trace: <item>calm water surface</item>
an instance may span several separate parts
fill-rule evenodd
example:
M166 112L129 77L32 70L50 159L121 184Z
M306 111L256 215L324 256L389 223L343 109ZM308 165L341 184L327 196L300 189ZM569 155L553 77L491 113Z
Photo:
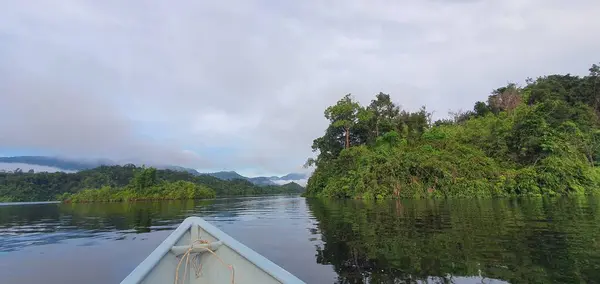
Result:
M600 199L595 197L547 199L497 200L455 200L449 201L417 200L374 202L305 199L297 196L270 196L221 199L206 201L183 201L99 204L44 204L0 205L0 283L118 283L134 268L188 216L200 216L308 283L600 283Z

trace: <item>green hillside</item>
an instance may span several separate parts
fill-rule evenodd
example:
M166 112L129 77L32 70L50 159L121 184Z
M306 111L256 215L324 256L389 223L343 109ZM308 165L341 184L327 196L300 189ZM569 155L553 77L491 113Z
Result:
M512 84L494 90L485 102L476 102L472 111L454 114L451 119L431 122L431 115L424 107L416 112L401 111L392 101L389 95L381 93L367 106L362 106L348 94L325 111L325 117L331 122L324 135L314 140L313 149L319 155L307 162L317 167L308 182L306 195L359 198L422 197L491 197L521 195L561 195L599 192L600 186L600 172L598 166L600 159L600 67L594 63L588 76L552 75L531 80L523 87Z

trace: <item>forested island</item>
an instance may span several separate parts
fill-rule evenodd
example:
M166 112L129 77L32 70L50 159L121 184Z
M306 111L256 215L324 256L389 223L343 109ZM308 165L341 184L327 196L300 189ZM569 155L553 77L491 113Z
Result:
M195 175L185 171L165 170L158 170L154 168L138 167L131 164L121 166L102 166L92 169L71 173L57 172L53 173L28 171L0 172L0 202L43 201L59 200L69 202L156 200L161 199L192 199L213 198L217 196L253 195L302 192L305 188L295 183L290 183L280 186L275 185L259 186L243 179L223 180L207 175Z
M600 188L600 169L598 165L600 158L600 66L594 64L589 70L589 76L552 75L527 80L524 88L512 83L494 90L485 102L476 102L472 111L453 113L452 118L433 122L425 107L416 112L402 111L387 94L379 93L368 106L362 106L348 94L324 111L330 123L323 136L315 139L312 148L319 155L306 163L317 167L308 182L306 196L376 199L385 198L462 197L496 197L522 195L527 196L585 194L598 192Z

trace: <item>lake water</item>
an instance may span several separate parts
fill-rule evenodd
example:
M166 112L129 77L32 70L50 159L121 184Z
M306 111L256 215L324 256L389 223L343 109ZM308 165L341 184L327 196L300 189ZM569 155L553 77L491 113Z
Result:
M600 283L600 199L593 197L547 199L485 200L418 200L371 202L305 199L297 196L270 196L219 199L206 201L180 201L100 204L42 204L0 205L0 284L37 283L118 283L133 269L188 216L201 216L238 240L308 283L395 283L410 282L435 283Z

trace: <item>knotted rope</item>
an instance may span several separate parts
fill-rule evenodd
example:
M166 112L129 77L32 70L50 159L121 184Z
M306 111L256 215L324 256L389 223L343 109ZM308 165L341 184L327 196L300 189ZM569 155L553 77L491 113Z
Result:
M188 268L190 261L190 256L194 248L194 244L209 244L208 240L195 240L190 246L188 250L184 253L179 262L176 269L175 278L175 284L179 284L179 270L184 258L186 262L184 271L184 275L181 283L183 284L187 283L185 281L188 274ZM199 248L207 251L217 258L221 264L231 270L231 284L235 284L235 271L233 265L229 265L224 262L222 258L217 255L214 251L207 247L203 247ZM202 271L202 265L200 262L200 254L196 253L192 258L192 264L195 274L196 278L200 277Z

